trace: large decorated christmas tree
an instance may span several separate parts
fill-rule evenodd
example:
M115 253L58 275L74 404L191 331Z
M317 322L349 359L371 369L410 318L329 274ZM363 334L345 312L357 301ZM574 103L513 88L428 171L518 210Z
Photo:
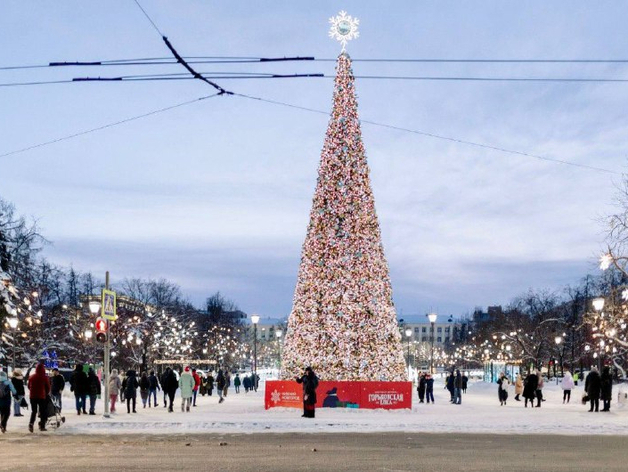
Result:
M378 222L358 116L354 79L349 55L343 51L337 61L333 108L324 143L306 238L303 246L301 262L282 356L282 374L285 379L301 374L305 366L312 366L322 380L376 380L397 381L406 380L401 340L392 299L392 289ZM350 24L343 30L350 32Z

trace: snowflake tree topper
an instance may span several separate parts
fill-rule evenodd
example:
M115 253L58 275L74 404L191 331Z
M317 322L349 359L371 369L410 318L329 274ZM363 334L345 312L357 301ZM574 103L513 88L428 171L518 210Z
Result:
M330 37L339 41L342 45L342 50L344 53L347 42L351 40L359 37L358 27L359 23L358 19L346 14L345 10L340 12L338 15L329 19L331 26L329 33Z

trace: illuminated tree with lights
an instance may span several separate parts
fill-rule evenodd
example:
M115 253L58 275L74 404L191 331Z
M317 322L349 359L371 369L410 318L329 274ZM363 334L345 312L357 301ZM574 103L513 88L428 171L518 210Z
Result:
M300 374L305 366L311 365L322 379L403 381L406 377L405 364L392 296L392 289L378 222L358 116L354 79L349 55L344 52L338 57L332 111L321 156L317 183L293 301L293 307L289 318L282 359L282 376L288 379Z

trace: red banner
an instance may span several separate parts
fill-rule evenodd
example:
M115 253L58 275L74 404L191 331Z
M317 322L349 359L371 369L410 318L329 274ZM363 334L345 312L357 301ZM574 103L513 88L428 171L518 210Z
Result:
M317 389L317 407L336 408L391 409L408 409L412 407L412 382L360 382L338 381L321 381ZM290 407L299 408L303 407L302 386L295 381L278 381L268 380L265 386L265 408L280 407Z

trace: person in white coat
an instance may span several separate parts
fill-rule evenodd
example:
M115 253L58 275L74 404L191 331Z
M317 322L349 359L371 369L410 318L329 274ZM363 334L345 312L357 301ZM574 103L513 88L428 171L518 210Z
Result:
M563 390L563 403L569 403L571 394L571 390L574 388L575 384L571 374L569 371L566 371L563 378L561 382L561 387Z

